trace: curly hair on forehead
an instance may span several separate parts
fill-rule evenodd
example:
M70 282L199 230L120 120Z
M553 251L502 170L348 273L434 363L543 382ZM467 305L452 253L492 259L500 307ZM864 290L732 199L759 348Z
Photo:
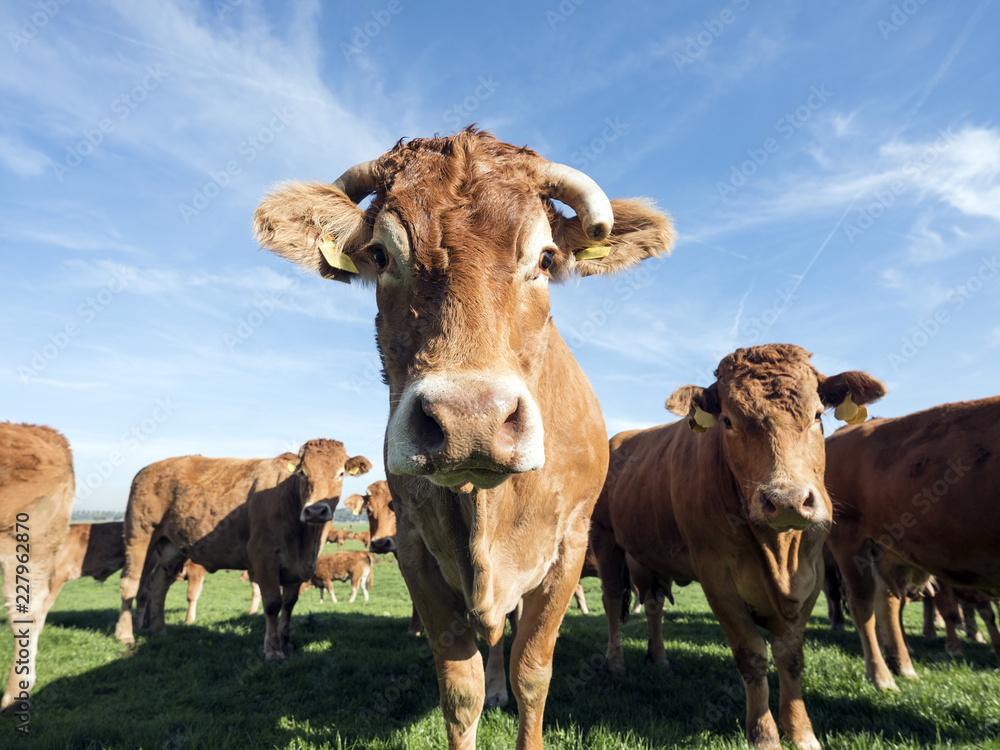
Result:
M481 181L487 180L492 183L505 179L528 190L548 163L538 153L524 146L519 147L498 140L492 133L478 129L473 125L452 136L401 140L378 159L373 169L376 182L384 193L392 189L395 182L409 173L409 179L424 182L432 170L437 170L439 185L449 191L460 192Z
M749 416L762 417L777 410L790 412L800 416L810 411L813 405L809 395L816 395L819 375L810 361L811 353L799 346L787 344L769 344L739 349L723 358L715 372L717 379L726 385L727 396L734 405Z
M344 445L341 441L319 438L321 439L312 439L306 442L300 449L300 455L309 452L314 454L317 453L344 452Z

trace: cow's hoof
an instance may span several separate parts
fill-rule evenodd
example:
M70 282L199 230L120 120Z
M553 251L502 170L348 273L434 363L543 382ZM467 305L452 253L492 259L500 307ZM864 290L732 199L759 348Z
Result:
M886 674L868 675L869 679L878 691L888 691L899 692L899 688L896 684L894 679L890 673L884 673Z
M612 674L624 674L626 670L623 659L621 658L617 658L615 659L607 659L605 665L607 670Z
M945 649L948 654L952 656L964 656L964 650L960 641L953 641L945 643Z
M822 747L814 735L811 734L807 736L793 741L794 744L801 750L822 750Z
M273 652L265 652L264 657L265 661L274 662L281 662L285 660L285 654L279 651Z
M508 697L506 693L502 693L498 694L486 696L483 708L487 710L497 708L502 709L508 704Z
M669 670L670 664L666 656L655 656L652 654L647 652L646 656L646 660L650 663Z

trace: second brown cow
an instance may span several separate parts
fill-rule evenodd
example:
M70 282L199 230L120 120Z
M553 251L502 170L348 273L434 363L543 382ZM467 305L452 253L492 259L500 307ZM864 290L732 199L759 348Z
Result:
M316 586L320 591L320 602L322 602L324 590L328 592L333 603L338 603L332 585L333 581L350 581L351 593L348 603L353 603L360 587L366 603L369 599L369 593L373 584L373 560L368 552L349 551L322 555L317 561L314 573L302 586L301 592Z
M593 516L591 542L598 559L609 629L607 660L610 671L625 670L617 623L626 605L626 560L645 602L649 633L649 658L666 665L662 633L662 583L700 581L708 601L723 628L744 683L747 698L746 735L753 747L780 750L778 730L768 706L768 651L757 627L769 630L780 686L779 722L789 740L805 750L820 749L802 699L800 677L804 664L803 629L823 584L822 548L833 513L824 485L824 445L821 417L828 407L850 400L861 405L883 396L883 384L861 372L852 371L826 378L815 370L806 351L796 346L775 344L738 350L724 358L715 372L717 381L707 388L688 386L678 389L667 402L667 408L687 419L672 424L619 434L612 438L610 470Z
M340 496L344 475L366 473L372 465L362 456L349 457L340 441L320 439L306 442L297 454L287 453L272 459L218 459L191 456L162 460L141 470L134 479L127 508L124 534L126 559L121 581L122 609L115 636L127 644L134 644L131 606L142 576L152 574L150 614L152 633L164 631L163 603L170 583L169 575L185 557L209 570L246 568L261 590L266 620L264 655L266 660L282 660L290 644L290 618L302 582L310 578ZM159 565L152 565L155 551L160 552Z

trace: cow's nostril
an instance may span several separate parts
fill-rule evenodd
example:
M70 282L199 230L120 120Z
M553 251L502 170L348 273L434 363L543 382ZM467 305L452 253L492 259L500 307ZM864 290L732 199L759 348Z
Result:
M811 510L815 508L816 504L816 499L814 493L808 492L802 504L802 508L806 510Z
M761 493L761 507L764 513L768 515L772 515L776 513L777 509L771 500L767 493Z
M428 452L435 453L444 450L446 441L445 433L440 423L429 410L429 405L425 400L421 400L420 408L412 410L413 432L419 442Z

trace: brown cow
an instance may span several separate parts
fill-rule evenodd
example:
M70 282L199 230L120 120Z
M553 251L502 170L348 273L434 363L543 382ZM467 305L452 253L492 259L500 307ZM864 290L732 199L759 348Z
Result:
M354 532L352 536L353 539L362 543L367 550L370 544L370 532L366 531L364 532Z
M804 628L823 583L822 548L833 513L823 484L824 450L821 417L827 407L843 403L848 395L860 406L884 395L883 384L861 372L852 371L826 378L815 370L806 351L797 346L773 344L738 350L722 359L711 387L684 386L667 400L667 408L687 420L643 430L620 433L611 439L611 469L592 518L591 541L598 559L609 632L607 664L611 672L625 670L617 623L627 601L625 563L644 598L649 635L649 659L667 665L662 632L663 582L699 582L725 633L744 683L747 697L746 734L752 746L779 750L778 731L768 705L767 646L756 627L769 629L780 686L779 717L782 730L799 748L819 748L801 697Z
M54 596L50 596L58 551L67 536L75 486L71 452L68 442L60 433L48 427L0 422L0 569L3 575L3 600L10 626L14 635L14 659L6 688L0 701L0 710L11 708L16 712L26 714L29 709L29 695L36 682L35 662L38 644Z
M956 586L979 589L992 596L1000 595L1000 515L995 511L1000 474L1000 396L988 399L943 405L903 417L873 420L869 423L841 429L827 439L827 486L837 509L829 543L844 578L851 614L863 644L867 677L880 689L897 689L891 671L917 680L897 618L906 587L923 583L930 575ZM883 657L876 634L876 616L889 665Z
M164 632L164 603L170 575L186 557L213 572L221 568L248 569L252 579L260 585L267 625L264 646L265 660L281 660L290 646L290 617L302 582L310 577L337 504L345 472L353 474L367 472L372 464L363 456L348 457L341 442L321 439L307 441L297 454L287 453L272 459L216 459L193 456L173 458L155 463L141 470L133 480L125 521L126 560L121 581L122 610L115 636L128 645L134 644L131 607L141 576L151 574L150 630L155 634ZM160 552L159 565L151 565L153 552Z
M360 585L366 603L369 599L369 593L373 584L373 560L368 552L349 551L323 555L318 558L315 570L311 578L302 584L301 592L315 586L320 589L320 600L322 604L324 589L329 592L332 603L338 603L332 585L332 581L350 581L351 587L350 603L354 603Z
M50 607L64 583L84 577L91 577L100 582L104 582L108 577L122 568L124 564L123 522L118 521L99 523L75 523L70 525L68 534L57 555L55 572L50 593Z
M326 539L326 543L336 543L338 550L340 550L346 540L353 538L353 532L349 529L338 529L331 526Z
M644 200L610 201L587 175L471 129L450 137L402 141L378 159L349 169L334 185L291 183L266 198L256 210L255 229L261 245L327 277L348 281L354 275L376 286L376 336L390 393L385 449L388 481L395 500L399 565L430 638L450 747L472 748L484 699L484 674L475 633L495 645L503 631L506 616L524 595L524 612L511 653L511 683L519 708L518 748L541 748L542 722L557 631L579 576L586 545L588 520L607 468L606 432L596 396L550 318L548 282L622 270L669 250L674 235L668 218ZM577 214L567 219L552 201L567 203ZM355 204L375 192L367 210Z

